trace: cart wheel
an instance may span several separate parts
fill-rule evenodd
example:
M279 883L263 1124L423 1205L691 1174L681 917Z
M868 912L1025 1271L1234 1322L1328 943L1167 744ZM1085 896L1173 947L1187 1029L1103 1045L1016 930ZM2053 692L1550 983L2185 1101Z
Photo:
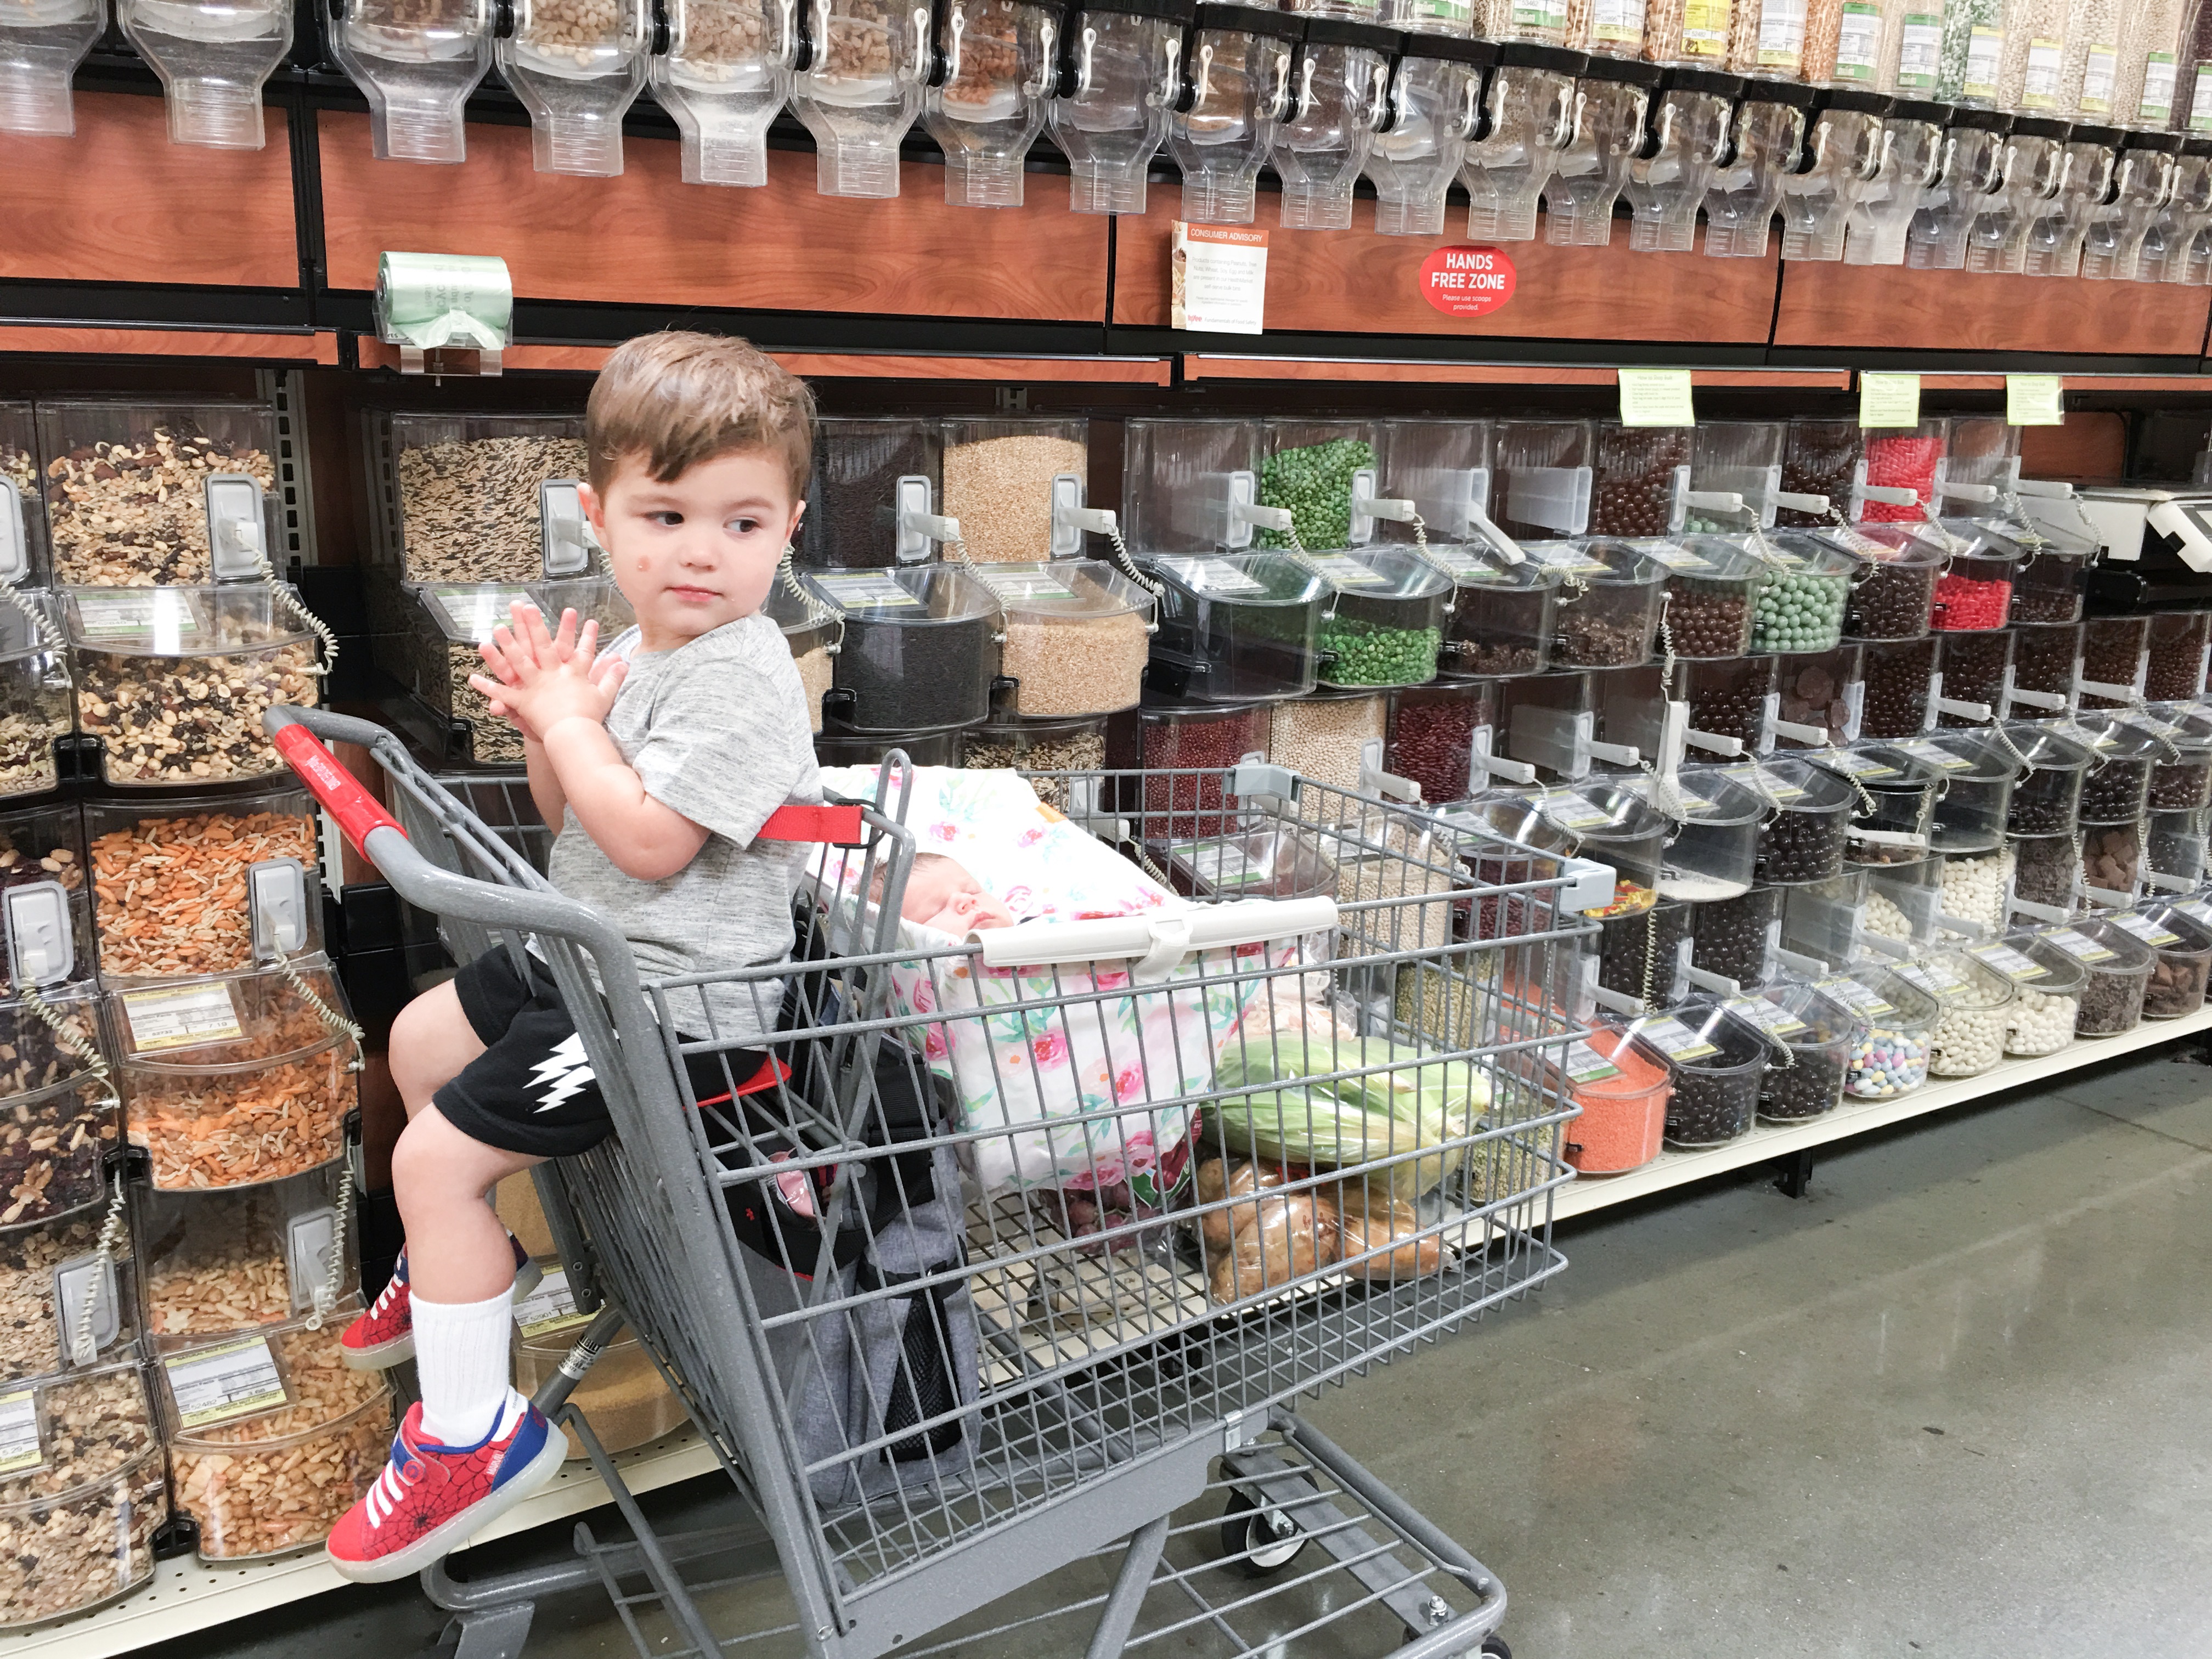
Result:
M1279 1509L1265 1504L1242 1489L1233 1491L1223 1518L1221 1537L1223 1552L1235 1569L1255 1579L1270 1576L1288 1565L1303 1551L1307 1541L1292 1519Z
M1486 1659L1511 1659L1511 1650L1506 1642L1500 1638L1493 1636L1485 1639L1479 1651Z

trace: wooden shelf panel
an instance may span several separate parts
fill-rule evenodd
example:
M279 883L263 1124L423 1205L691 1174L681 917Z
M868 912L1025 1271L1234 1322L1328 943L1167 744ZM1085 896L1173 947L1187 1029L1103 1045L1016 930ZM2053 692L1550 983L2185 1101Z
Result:
M1121 358L940 356L896 354L776 353L769 354L791 373L813 379L851 378L1026 383L1109 383L1168 386L1172 379L1170 361L1164 358ZM517 344L505 351L502 367L508 371L562 371L597 373L614 349L608 346ZM358 342L358 360L363 368L398 368L400 360L398 348L364 336Z
M0 352L101 356L221 358L337 365L338 359L337 335L331 331L220 331L145 328L100 328L23 324L0 325Z
M156 97L79 92L74 97L76 132L66 139L0 135L0 277L44 282L242 286L295 290L301 284L287 118L282 108L264 107L265 147L254 152L171 144L163 100Z
M1100 322L1106 305L1109 228L1104 216L1070 213L1066 178L1030 173L1023 210L984 210L946 206L939 168L907 165L898 198L860 201L817 195L811 155L770 150L767 186L729 189L683 184L676 143L628 137L623 173L610 179L542 174L532 170L531 132L523 127L471 125L465 162L424 179L422 170L373 159L367 115L322 111L318 127L329 279L335 289L373 289L379 256L386 251L489 254L506 258L520 298L809 312Z
M1351 383L1367 382L1481 385L1614 385L1617 378L1616 368L1558 367L1537 364L1496 364L1327 359L1214 354L1184 354L1182 368L1185 380L1300 380ZM1692 370L1694 386L1847 390L1852 379L1849 370Z
M2003 351L2197 357L2204 349L2212 289L1870 266L1793 262L1784 267L1772 343L1778 348Z
M1270 331L1764 344L1772 319L1778 258L1742 259L1630 252L1623 231L1606 248L1553 247L1540 240L1502 245L1516 268L1516 293L1499 311L1480 318L1452 318L1433 309L1417 291L1416 273L1437 246L1463 241L1463 216L1442 239L1379 237L1367 222L1342 232L1277 231L1269 227L1267 324ZM1172 186L1152 188L1146 216L1117 221L1114 321L1129 326L1169 325L1169 246L1180 192Z

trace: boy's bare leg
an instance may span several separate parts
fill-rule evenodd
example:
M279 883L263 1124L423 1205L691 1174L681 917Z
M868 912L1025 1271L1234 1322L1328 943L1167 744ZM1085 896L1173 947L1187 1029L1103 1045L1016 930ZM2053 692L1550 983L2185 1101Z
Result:
M393 1154L394 1188L404 1225L411 1292L416 1299L441 1303L474 1303L508 1291L515 1279L515 1260L506 1228L483 1199L487 1189L505 1176L532 1168L544 1159L485 1146L461 1133L432 1106L412 1117Z
M410 1121L428 1106L435 1091L485 1051L463 1010L452 981L448 981L413 999L401 1010L393 1024L389 1046L389 1066Z

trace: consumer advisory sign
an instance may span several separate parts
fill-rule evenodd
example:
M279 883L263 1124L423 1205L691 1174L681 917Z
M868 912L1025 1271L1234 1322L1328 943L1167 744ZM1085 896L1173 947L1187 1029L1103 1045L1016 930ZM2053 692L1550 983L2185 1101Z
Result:
M1178 222L1173 225L1170 257L1170 327L1179 330L1260 335L1264 328L1267 234L1266 230Z
M1516 284L1516 271L1510 257L1501 249L1492 246L1456 245L1436 248L1420 267L1418 280L1421 296L1434 308L1449 316L1476 317L1496 312L1511 299Z

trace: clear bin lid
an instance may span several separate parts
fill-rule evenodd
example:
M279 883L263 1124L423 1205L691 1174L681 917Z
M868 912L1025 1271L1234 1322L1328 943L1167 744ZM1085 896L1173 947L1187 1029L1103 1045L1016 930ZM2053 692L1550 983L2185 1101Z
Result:
M1325 582L1294 556L1281 551L1188 556L1157 556L1140 562L1149 572L1197 600L1236 605L1297 606L1310 605L1327 589Z
M1857 794L1844 780L1799 757L1775 754L1750 763L1736 763L1718 769L1725 777L1763 796L1784 811L1824 814L1856 805Z
M2016 777L2021 768L2010 752L1997 740L1977 732L1958 732L1901 741L1894 747L1936 769L1945 776L1959 782L1993 783Z
M1410 550L1373 548L1353 551L1310 554L1305 561L1333 589L1380 599L1425 599L1452 591L1455 584Z
M2073 957L2092 974L2125 975L2150 969L2157 958L2152 947L2100 918L2078 918L2071 921L2039 930L2039 937L2047 944Z
M1557 570L1562 577L1598 586L1655 586L1671 573L1636 543L1619 538L1595 538L1585 540L1557 540L1522 543L1525 555Z
M998 612L999 603L989 589L968 569L942 564L887 569L818 571L811 574L811 585L846 617L874 623L917 626L969 622Z
M2167 742L2160 735L2119 714L2104 716L2085 715L2076 720L2075 728L2094 749L2098 765L2115 761L2146 758L2167 759Z
M795 593L781 576L773 585L762 609L775 623L787 638L835 628L839 619L835 607L815 589L804 574L793 573L802 591Z
M357 1292L345 1297L318 1321L313 1314L165 1353L155 1366L172 1446L229 1448L264 1446L321 1433L389 1398L389 1385L381 1373L348 1369L338 1350L338 1337L364 1305Z
M2048 726L2027 722L2008 723L2003 728L2004 735L2024 762L2034 769L2060 771L2081 769L2097 758L2092 748Z
M2212 955L2212 926L2199 921L2167 902L2143 903L2136 910L2116 913L2107 919L2159 951L2162 957L2198 957Z
M1426 553L1432 562L1449 572L1457 586L1505 592L1559 586L1564 579L1561 570L1542 561L1525 556L1518 561L1508 560L1501 550L1482 543L1445 545L1430 544Z
M1670 821L1655 809L1645 797L1626 785L1592 784L1562 794L1545 796L1540 807L1544 819L1557 828L1569 832L1587 845L1606 845L1643 841L1666 834Z
M294 986L282 970L253 970L112 991L107 999L117 1046L126 1067L166 1073L218 1073L261 1070L322 1052L345 1039ZM308 969L301 974L317 995L333 1012L343 1012L343 1002L327 969Z
M1814 531L1807 533L1860 560L1891 567L1917 568L1934 567L1949 556L1948 549L1917 533L1914 526L1881 523Z
M1967 946L1964 953L2012 981L2015 987L2052 995L2075 995L2087 979L2087 969L2082 962L2029 931L2009 934L1996 942Z
M1936 526L1949 541L1952 556L1984 561L2019 562L2027 557L2027 549L2016 535L2021 526L2008 526L1999 520L1956 518L1942 520Z
M72 643L79 648L102 653L169 658L239 653L308 640L313 636L296 614L268 587L256 583L226 586L113 588L71 587L62 590L65 621ZM296 600L295 590L283 589Z
M2023 562L2038 556L2087 559L2099 551L2097 544L2055 526L2032 526L2017 520L1980 516L1945 520L1941 522L1951 534L1975 544L1978 556L2004 556L2000 551L1984 550L1984 544L1992 550L2008 548Z
M1825 577L1848 578L1860 568L1860 560L1805 534L1786 533L1762 538L1763 547L1754 550L1769 567L1789 574Z
M2152 704L2132 715L2130 723L2163 738L2185 757L2196 757L2212 751L2212 709L2189 703Z
M2016 992L2013 981L1961 949L1936 953L1925 959L1899 964L1893 971L1935 999L1943 1008L1984 1011L2000 1007L2012 1000Z
M1680 772L1673 794L1682 809L1680 821L1723 828L1747 823L1765 816L1768 805L1759 795L1729 777L1722 769L1699 769ZM1652 801L1670 817L1674 814L1662 804L1666 796L1654 779L1649 787Z
M1759 1030L1714 1002L1694 998L1669 1009L1638 1016L1628 1028L1638 1038L1664 1054L1672 1067L1708 1073L1732 1073L1764 1066L1769 1056L1768 1045Z
M1671 574L1717 580L1745 580L1765 573L1765 562L1754 550L1755 538L1746 536L1698 532L1666 542L1638 542L1634 544L1668 566Z
M1870 1027L1926 1029L1940 1017L1940 1006L1933 998L1887 968L1868 964L1815 980L1815 988L1839 1006L1846 1010L1858 1024Z
M1671 1074L1663 1054L1626 1030L1605 1024L1594 1025L1588 1038L1570 1044L1559 1069L1570 1091L1577 1096L1631 1098L1644 1096L1667 1085Z
M416 597L422 614L453 643L481 644L489 640L497 626L512 623L512 605L518 601L536 608L553 627L565 610L574 609L582 620L599 620L602 645L635 620L629 605L610 578L593 578L532 583L406 583L402 586Z
M1808 981L1789 978L1729 1000L1725 1005L1741 1018L1759 1027L1770 1040L1793 1048L1810 1048L1850 1038L1856 1025L1856 1018Z
M1007 614L1066 619L1092 621L1139 611L1150 611L1152 597L1103 561L1063 559L1048 562L994 564L978 568L975 575L994 593Z

